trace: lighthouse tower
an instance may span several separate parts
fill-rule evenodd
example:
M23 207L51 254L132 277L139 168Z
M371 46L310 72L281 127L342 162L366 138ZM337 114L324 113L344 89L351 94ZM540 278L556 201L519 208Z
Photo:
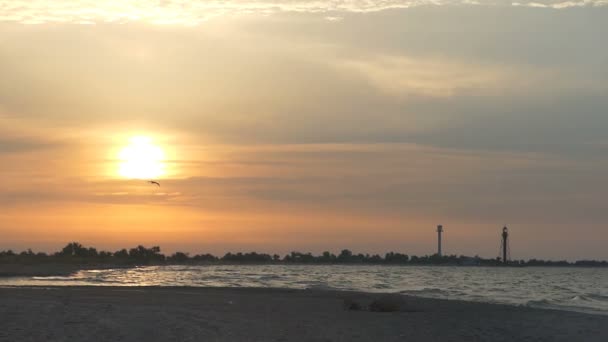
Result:
M442 255L442 237L443 227L442 225L438 225L437 227L438 239L438 249L437 253L440 258Z
M508 239L508 229L505 225L503 228L502 235L502 241L501 245L502 253L502 260L504 264L507 264L509 260L509 255L508 250L509 252Z

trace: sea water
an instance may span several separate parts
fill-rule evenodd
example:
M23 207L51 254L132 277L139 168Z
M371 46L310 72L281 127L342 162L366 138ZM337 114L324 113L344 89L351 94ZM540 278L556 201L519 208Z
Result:
M403 266L333 265L212 265L208 266L155 266L81 271L69 277L36 277L0 279L0 286L181 286L204 287L261 287L307 289L328 289L396 293L426 297L528 306L608 315L608 268L552 267L473 267Z

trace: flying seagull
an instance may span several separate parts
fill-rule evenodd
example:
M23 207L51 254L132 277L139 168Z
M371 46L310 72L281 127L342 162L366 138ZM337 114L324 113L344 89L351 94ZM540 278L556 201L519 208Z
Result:
M156 186L160 187L160 183L156 181L148 181L148 183L155 185L158 185Z

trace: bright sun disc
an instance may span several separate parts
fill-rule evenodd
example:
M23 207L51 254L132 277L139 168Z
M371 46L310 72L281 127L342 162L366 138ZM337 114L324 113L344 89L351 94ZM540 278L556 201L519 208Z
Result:
M130 144L122 149L119 154L120 163L119 168L119 174L123 177L134 179L154 179L164 174L164 154L161 148L152 144L152 140L148 137L138 136L130 139Z

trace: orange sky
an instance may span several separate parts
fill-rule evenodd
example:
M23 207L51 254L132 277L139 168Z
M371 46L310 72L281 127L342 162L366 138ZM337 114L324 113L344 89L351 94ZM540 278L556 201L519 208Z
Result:
M71 240L111 251L140 244L161 246L164 251L213 252L240 251L289 252L352 249L358 252L383 253L391 250L413 254L434 254L437 223L445 226L444 252L497 257L501 227L508 223L512 236L512 257L608 259L606 250L608 211L605 204L608 136L605 63L608 48L598 43L603 37L589 26L606 28L604 7L550 9L504 6L437 6L392 10L381 8L333 8L321 13L305 10L304 1L271 13L231 8L199 22L195 7L185 12L174 5L152 11L144 3L132 8L134 15L114 21L106 17L119 7L83 8L58 1L54 6L41 2L25 11L0 7L0 197L0 249L57 250ZM135 136L146 136L163 151L161 188L120 174L120 153ZM568 39L557 34L565 18L572 24Z

